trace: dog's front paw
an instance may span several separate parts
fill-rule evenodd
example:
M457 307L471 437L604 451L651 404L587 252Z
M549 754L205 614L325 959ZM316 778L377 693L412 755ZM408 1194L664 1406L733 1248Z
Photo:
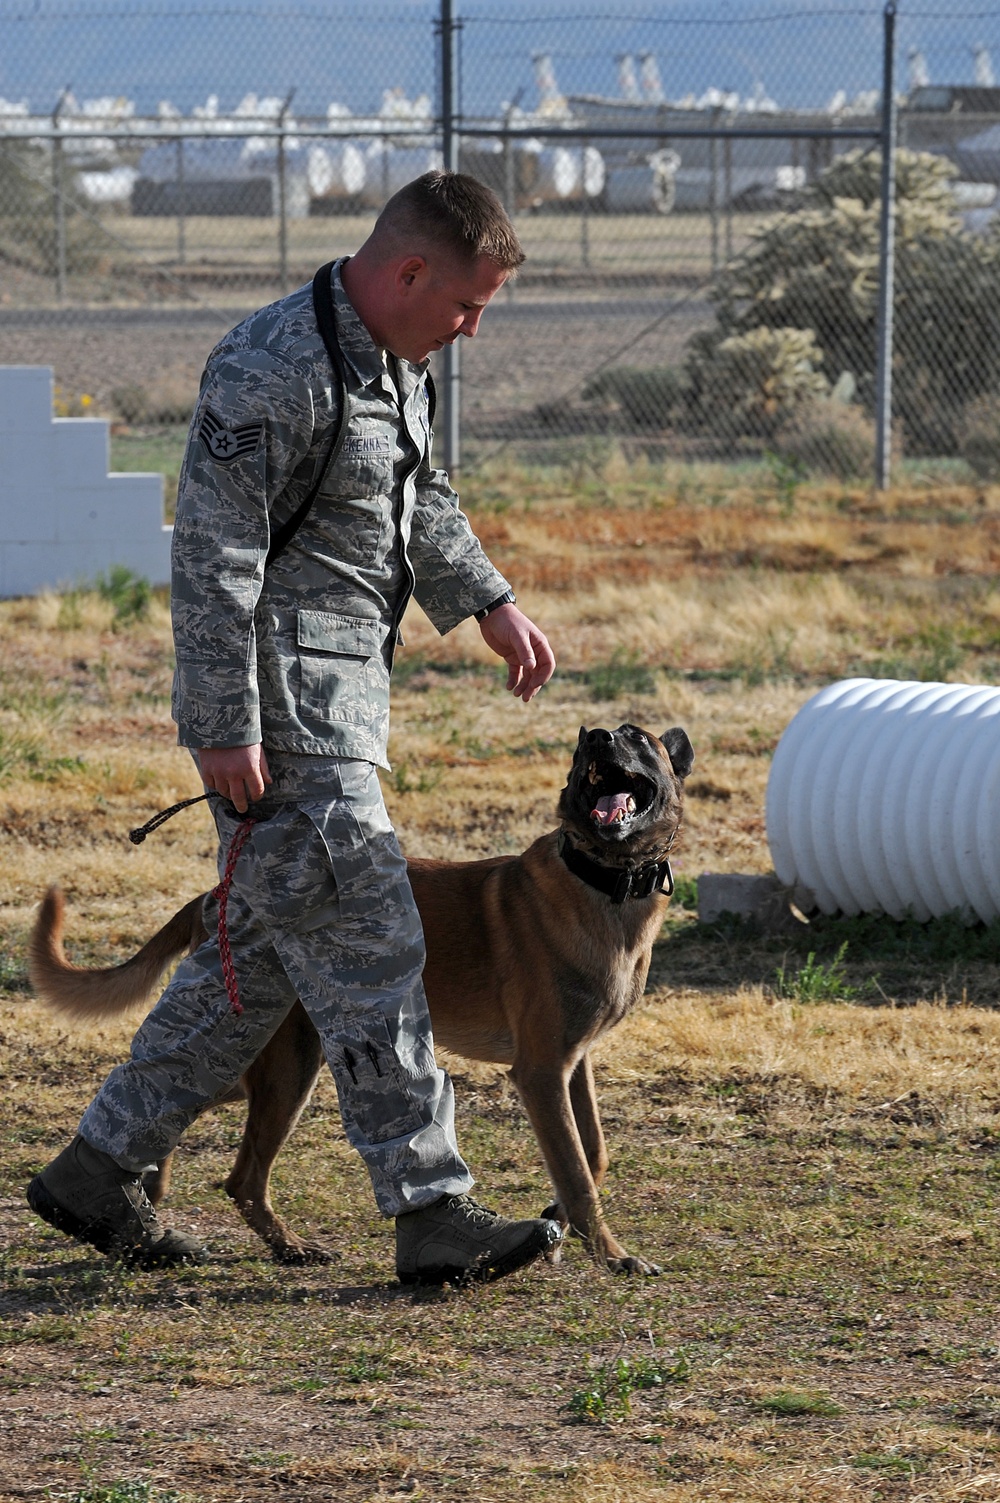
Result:
M608 1258L608 1266L610 1271L617 1274L651 1277L660 1276L661 1268L656 1264L635 1256L627 1254L623 1256Z
M294 1266L328 1264L340 1258L338 1254L318 1244L295 1241L297 1242L271 1246L272 1255L275 1261L285 1266Z

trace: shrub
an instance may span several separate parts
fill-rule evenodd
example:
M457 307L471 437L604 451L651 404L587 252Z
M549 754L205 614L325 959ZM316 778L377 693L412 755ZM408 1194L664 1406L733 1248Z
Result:
M600 402L635 428L662 428L683 399L685 387L682 373L672 367L644 368L623 366L611 368L596 375L584 387L581 395L585 401Z
M111 402L116 415L128 425L157 425L168 426L188 424L197 401L197 388L181 374L167 372L145 385L131 383L114 388L111 393Z
M57 236L53 204L51 159L43 150L26 142L0 142L0 257L15 265L48 276L55 275L58 259ZM74 195L74 172L65 165L61 181L64 198L65 264L68 274L92 274L106 255L108 243L99 225Z
M821 399L802 404L776 435L774 450L785 461L801 466L804 470L833 475L844 481L871 477L875 461L875 425L857 405Z
M980 480L989 482L1000 481L1000 394L983 395L968 405L963 420L960 453Z

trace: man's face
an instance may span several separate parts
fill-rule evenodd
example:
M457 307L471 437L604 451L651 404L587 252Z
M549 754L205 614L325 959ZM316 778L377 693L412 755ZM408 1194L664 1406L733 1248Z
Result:
M397 268L394 288L396 295L392 329L386 342L392 353L416 364L460 336L475 337L484 308L506 281L508 274L486 257L480 257L470 265L440 257L431 262L414 255Z

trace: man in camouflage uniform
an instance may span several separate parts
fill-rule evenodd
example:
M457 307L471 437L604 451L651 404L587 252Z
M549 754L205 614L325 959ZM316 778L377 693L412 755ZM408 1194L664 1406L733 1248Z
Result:
M299 997L320 1034L335 1079L347 1136L365 1160L382 1215L396 1218L396 1269L404 1281L504 1274L555 1244L560 1229L550 1220L507 1221L468 1199L472 1181L454 1139L452 1083L435 1064L423 982L424 939L404 864L383 803L376 768L386 766L390 674L402 614L412 592L441 633L475 614L486 642L509 662L508 687L527 702L550 676L555 662L545 638L516 607L509 585L484 555L443 472L432 467L425 357L435 348L476 331L483 308L524 257L495 195L468 177L438 172L417 180L390 200L365 246L330 272L340 379L324 347L309 286L256 313L228 335L209 358L183 466L173 544L172 610L177 663L174 704L180 739L197 757L220 835L220 874L251 802L255 819L234 868L226 915L242 1010L232 1005L215 935L183 963L135 1037L129 1061L114 1070L82 1119L78 1136L29 1186L29 1203L48 1221L106 1251L151 1265L203 1258L194 1239L162 1226L140 1187L143 1168L172 1149L194 1116L233 1087ZM283 551L267 558L275 534L310 493L315 503Z

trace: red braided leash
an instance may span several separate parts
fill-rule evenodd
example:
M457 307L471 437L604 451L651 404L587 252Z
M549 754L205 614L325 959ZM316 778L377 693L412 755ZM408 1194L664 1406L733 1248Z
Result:
M228 899L237 862L255 822L253 816L248 816L238 825L229 847L223 878L211 894L218 900L218 938L220 958L227 994L233 1012L239 1017L243 1012L229 938L227 917Z

